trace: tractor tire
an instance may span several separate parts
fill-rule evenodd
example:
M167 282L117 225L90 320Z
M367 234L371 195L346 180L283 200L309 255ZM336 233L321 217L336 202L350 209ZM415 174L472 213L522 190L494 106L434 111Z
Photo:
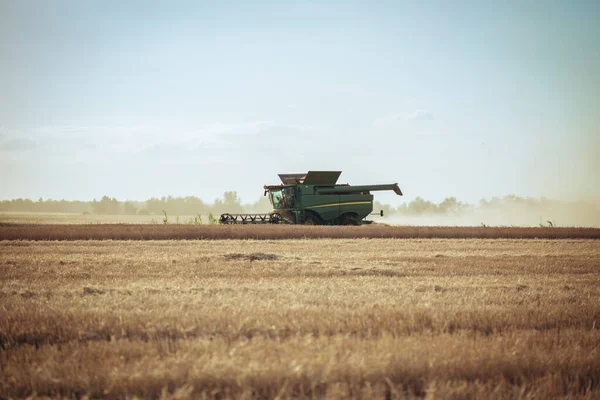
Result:
M342 217L341 221L341 225L353 226L357 226L361 224L358 215L354 214L344 214Z
M316 225L320 225L320 221L319 221L318 217L310 213L306 213L305 216L304 226L305 225L312 226Z

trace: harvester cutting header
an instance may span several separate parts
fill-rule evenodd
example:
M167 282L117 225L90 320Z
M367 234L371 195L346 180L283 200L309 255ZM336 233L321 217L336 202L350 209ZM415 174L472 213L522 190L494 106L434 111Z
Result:
M246 224L280 223L314 225L358 225L371 222L363 219L373 211L373 195L369 192L374 191L392 190L398 195L403 195L397 183L392 184L366 185L353 186L348 184L336 184L342 171L310 171L302 174L279 174L282 183L278 185L264 185L264 195L268 195L273 208L272 213L262 214L222 214L219 221L223 224L233 224L237 223Z

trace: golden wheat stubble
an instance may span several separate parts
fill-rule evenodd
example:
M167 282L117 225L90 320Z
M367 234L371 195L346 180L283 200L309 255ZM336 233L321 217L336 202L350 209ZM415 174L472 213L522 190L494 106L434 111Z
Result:
M320 396L373 398L399 394L422 396L433 391L440 397L549 397L597 394L600 339L597 328L600 314L598 262L600 250L596 240L563 240L325 239L321 240L126 241L0 242L0 287L3 316L0 320L1 362L6 379L0 380L0 397L25 397L33 393L52 396L152 397L167 393L185 398L205 395L284 397Z

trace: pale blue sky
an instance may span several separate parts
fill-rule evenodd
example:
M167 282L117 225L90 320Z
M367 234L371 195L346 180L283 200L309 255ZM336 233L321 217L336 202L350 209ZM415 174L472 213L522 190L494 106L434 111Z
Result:
M420 196L438 202L451 195L472 203L483 197L514 195L600 201L600 2L399 2L293 2L1 1L0 9L0 198L30 197L88 199L105 195L138 200L165 195L197 195L210 202L227 190L237 190L245 201L255 201L262 193L262 183L277 183L277 173L325 169L343 169L342 181L356 184L398 182L406 195L404 201ZM383 194L377 198L398 204L393 194Z

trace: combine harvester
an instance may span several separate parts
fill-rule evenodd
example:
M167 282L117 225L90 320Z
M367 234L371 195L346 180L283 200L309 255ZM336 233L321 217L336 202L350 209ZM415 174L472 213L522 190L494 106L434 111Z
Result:
M220 224L277 224L281 223L290 224L319 225L359 225L373 222L364 220L373 210L373 195L369 192L374 191L392 190L398 195L403 195L397 183L391 184L354 186L346 184L336 184L342 171L310 171L304 174L279 174L282 183L278 185L264 185L264 194L269 196L273 209L272 213L262 214L234 214L226 213L221 215ZM378 215L383 216L383 210Z

